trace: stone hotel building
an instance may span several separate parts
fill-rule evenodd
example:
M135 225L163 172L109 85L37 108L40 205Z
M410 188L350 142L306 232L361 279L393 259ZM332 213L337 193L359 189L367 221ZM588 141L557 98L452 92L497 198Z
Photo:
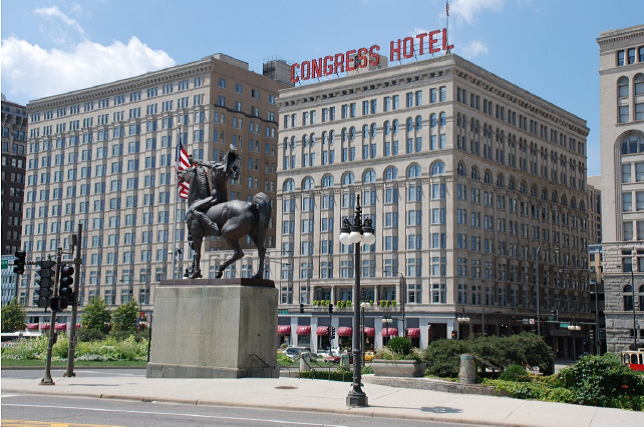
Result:
M431 340L480 333L507 334L539 329L560 356L572 355L572 332L559 327L559 321L578 322L592 320L588 280L588 197L586 191L586 138L589 131L585 121L458 56L448 55L360 73L279 91L278 220L277 246L281 253L279 330L283 341L315 349L328 347L327 325L336 328L338 336L330 344L347 346L351 339L352 309L345 304L352 299L353 275L359 270L363 293L367 347L380 347L391 335L408 335L416 346L425 347ZM352 217L359 194L364 216L374 220L376 244L362 247L362 266L353 266L354 256L338 239L343 218ZM577 337L577 352L582 352L586 327ZM326 300L336 305L330 316Z
M602 179L602 223L604 284L606 299L606 331L607 347L610 352L621 351L635 346L644 347L644 122L644 25L602 32L598 39L600 60L601 138Z
M277 177L277 93L288 86L249 70L248 64L222 54L217 54L198 61L94 87L32 101L28 104L29 128L23 231L23 246L30 259L38 260L55 253L56 247L68 248L70 234L83 224L82 258L83 264L80 276L80 302L85 305L92 296L102 296L111 306L137 299L145 312L152 309L154 286L165 278L180 277L189 256L183 220L186 208L185 201L176 202L175 157L179 134L188 153L199 159L218 161L233 144L242 156L240 179L229 185L229 199L248 199L261 190L274 200ZM49 315L33 308L37 303L34 269L29 269L21 282L18 299L30 306L30 322L34 325ZM205 251L226 247L220 239L209 239L204 242ZM267 240L269 245L275 246L275 227L271 223Z

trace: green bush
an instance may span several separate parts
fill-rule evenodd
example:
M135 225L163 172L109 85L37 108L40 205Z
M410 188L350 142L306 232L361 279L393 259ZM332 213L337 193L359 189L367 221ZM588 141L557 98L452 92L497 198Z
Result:
M511 365L506 368L504 372L500 375L499 379L507 381L524 382L531 382L528 372L520 365Z
M586 356L573 365L562 370L559 374L564 386L570 390L576 397L575 401L581 404L604 407L615 407L625 409L644 410L644 401L642 397L644 393L644 380L639 374L623 364L615 354L607 354L603 356Z
M483 385L491 385L497 390L504 391L508 393L510 397L522 399L532 399L544 401L571 403L575 403L575 397L573 393L567 389L560 387L553 387L545 383L536 381L534 382L518 382L502 380L488 380L483 381Z
M413 347L411 342L408 338L404 337L394 337L387 343L386 347L395 352L404 355L410 354Z
M496 336L475 336L465 340L434 340L424 352L424 358L427 363L430 374L442 377L457 377L460 366L460 355L467 353L476 355L479 368L484 369L488 367L502 369L514 364L538 366L542 372L547 373L551 370L552 350L540 337L532 333L524 332L520 334L502 337Z
M307 379L316 379L338 381L347 382L351 382L353 379L353 372L341 369L336 370L338 371L330 370L322 370L304 371L300 372L300 377Z
M77 342L86 342L103 340L108 336L101 331L97 329L83 328L76 331Z

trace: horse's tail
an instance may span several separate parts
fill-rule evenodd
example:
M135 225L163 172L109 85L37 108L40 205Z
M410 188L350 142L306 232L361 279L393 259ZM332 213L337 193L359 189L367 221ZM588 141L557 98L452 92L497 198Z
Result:
M253 197L251 208L257 215L258 220L255 228L257 236L257 244L263 246L265 245L265 238L271 216L272 209L269 196L261 192Z

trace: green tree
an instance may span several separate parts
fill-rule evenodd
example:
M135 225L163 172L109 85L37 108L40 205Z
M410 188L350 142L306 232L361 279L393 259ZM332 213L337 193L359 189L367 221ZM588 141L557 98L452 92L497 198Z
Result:
M24 329L26 324L27 318L26 311L15 299L1 309L1 332L15 332Z
M100 297L93 297L85 307L85 313L82 315L81 322L84 328L98 330L104 333L108 333L110 329L109 323L111 319L110 311L108 310L106 302Z
M138 304L134 301L130 301L127 303L119 306L112 314L112 320L113 332L130 332L134 333L136 330L136 321L138 310Z

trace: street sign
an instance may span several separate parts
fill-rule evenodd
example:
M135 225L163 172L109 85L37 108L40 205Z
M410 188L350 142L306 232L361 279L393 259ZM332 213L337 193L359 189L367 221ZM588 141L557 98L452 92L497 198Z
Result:
M528 325L529 324L529 320L528 318L524 318L523 317L522 322L524 325Z
M567 328L569 327L569 323L560 323L559 326L561 328Z
M8 260L1 260L1 269L3 270L8 269Z
M280 309L279 312L280 315L287 315L289 313L288 310L289 309Z
M529 324L532 325L536 324L535 323L535 319L534 318L530 318L529 320Z

